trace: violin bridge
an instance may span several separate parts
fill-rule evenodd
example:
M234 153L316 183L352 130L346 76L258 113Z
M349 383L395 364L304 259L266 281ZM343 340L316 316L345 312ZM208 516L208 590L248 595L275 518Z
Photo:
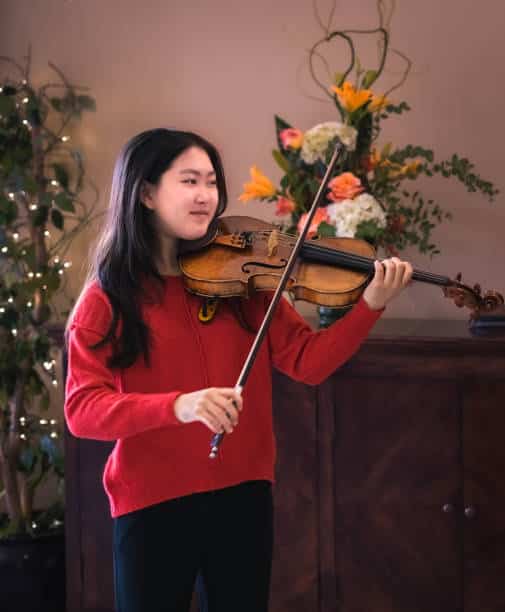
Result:
M270 233L268 240L267 246L268 252L268 257L271 257L276 255L278 250L279 242L278 231L273 229Z

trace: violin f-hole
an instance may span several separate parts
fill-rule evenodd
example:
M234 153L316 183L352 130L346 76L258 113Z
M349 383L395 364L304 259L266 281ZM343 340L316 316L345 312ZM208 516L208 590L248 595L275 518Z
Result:
M256 266L262 268L275 269L280 270L284 268L288 262L284 258L280 260L280 264L268 264L270 263L252 261L244 263L241 268L245 274L251 274L251 272L248 268L248 266Z

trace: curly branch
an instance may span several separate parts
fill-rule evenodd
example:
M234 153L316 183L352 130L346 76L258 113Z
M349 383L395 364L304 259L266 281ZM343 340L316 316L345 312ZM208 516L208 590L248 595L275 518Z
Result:
M330 31L331 24L333 20L336 8L336 0L333 1L332 7L329 14L327 23L325 26L319 12L317 5L317 0L313 0L313 10L316 21L323 31L328 35Z
M405 69L400 80L389 89L385 92L384 96L386 97L393 91L401 87L407 79L412 67L412 62L406 55L399 51L395 49L391 49L391 51L403 59L407 64Z

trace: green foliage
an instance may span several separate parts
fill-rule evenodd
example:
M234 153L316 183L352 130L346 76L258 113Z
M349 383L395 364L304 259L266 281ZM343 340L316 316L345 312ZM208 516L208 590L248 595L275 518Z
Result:
M323 237L335 237L336 235L336 231L334 226L323 221L319 224L318 229L318 236Z
M0 338L2 349L0 353L0 465L4 477L11 471L17 474L13 497L8 500L11 511L4 533L31 532L32 511L30 499L38 486L51 474L63 478L63 462L57 423L41 416L49 408L50 388L58 384L55 369L56 357L61 340L53 330L62 321L53 299L63 291L70 263L64 258L72 240L92 219L98 194L92 183L84 180L84 167L80 152L68 144L67 129L87 111L95 111L95 100L75 87L56 66L49 64L59 79L37 86L31 82L28 56L25 69L11 58L1 58L5 74L0 81ZM95 191L95 200L88 205L80 197L85 185Z

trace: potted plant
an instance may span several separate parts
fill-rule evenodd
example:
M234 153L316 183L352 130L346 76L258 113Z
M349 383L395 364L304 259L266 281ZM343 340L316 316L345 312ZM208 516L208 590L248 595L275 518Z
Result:
M69 307L64 292L69 263L66 254L73 238L91 221L98 198L96 188L85 177L82 155L69 142L68 128L86 111L95 111L95 101L79 87L72 85L60 69L50 63L56 80L35 86L30 76L31 54L30 49L23 65L8 57L1 57L0 90L0 480L0 502L4 510L0 523L0 610L12 610L31 610L36 600L37 610L46 609L56 612L64 608L62 495L42 511L37 505L36 491L52 475L60 486L63 482L63 460L57 420L48 416L51 389L59 385L55 367L62 342L61 310ZM91 204L87 205L80 196L89 184L93 193ZM54 575L59 582L53 590L47 586Z

